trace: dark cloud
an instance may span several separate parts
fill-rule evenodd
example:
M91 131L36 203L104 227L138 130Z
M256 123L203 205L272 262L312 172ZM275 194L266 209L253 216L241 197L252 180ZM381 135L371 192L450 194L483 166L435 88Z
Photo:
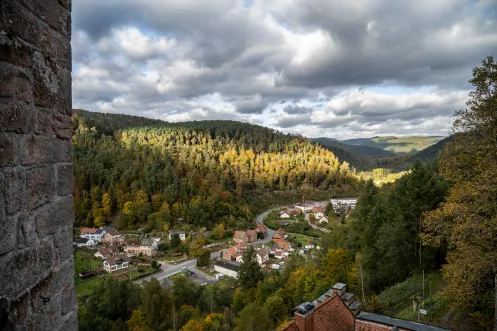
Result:
M326 134L327 128L342 129L353 136L356 129L380 133L398 130L394 125L401 125L408 131L423 129L422 122L431 123L434 118L444 118L446 123L425 125L426 133L448 128L451 114L463 106L467 96L471 71L485 56L497 53L497 4L492 0L414 1L393 2L384 0L371 2L314 0L304 1L280 0L271 1L255 0L248 7L242 0L170 0L161 2L153 0L78 0L73 2L73 94L75 107L85 107L94 110L125 112L174 120L224 118L255 122L282 128L289 132L305 128Z

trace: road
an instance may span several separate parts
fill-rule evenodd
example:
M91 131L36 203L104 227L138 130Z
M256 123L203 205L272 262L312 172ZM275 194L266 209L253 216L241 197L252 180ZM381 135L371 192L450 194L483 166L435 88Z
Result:
M141 283L150 280L151 278L155 278L159 280L163 280L171 276L180 272L183 268L192 269L197 266L197 260L195 259L176 264L161 262L161 271L157 273L152 275L135 281L137 283ZM249 244L247 245L256 246L261 246L271 241L275 230L271 229L266 226L267 230L267 234L266 238ZM286 207L288 205L284 205L270 209L258 215L256 219L256 223L263 224L263 220L267 215L273 211L281 209ZM204 278L210 282L215 282L215 278L204 273L200 270L195 268L195 270L191 270L198 274L200 278ZM223 249L218 251L212 252L210 256L211 260L217 259L221 256ZM310 223L310 225L314 227L315 225ZM326 229L320 229L325 232Z
M138 280L136 280L136 283L142 283L143 281L147 281L153 278L156 278L157 280L161 280L171 276L180 272L181 272L182 268L186 268L185 267L189 269L194 267L198 264L196 260L189 260L176 265L163 262L161 262L161 271L150 276L142 278Z

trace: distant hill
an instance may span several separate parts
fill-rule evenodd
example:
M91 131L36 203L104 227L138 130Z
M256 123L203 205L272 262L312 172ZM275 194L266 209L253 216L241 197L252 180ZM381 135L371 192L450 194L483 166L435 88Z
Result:
M339 149L355 154L356 156L360 156L368 158L372 158L391 157L396 155L391 152L375 147L368 146L362 145L347 144L335 139L331 138L315 138L309 139L312 141L330 149Z
M444 139L442 136L421 136L399 137L392 136L378 137L379 136L371 138L362 138L350 139L341 141L342 143L353 146L372 147L388 151L397 155L414 154Z
M409 157L409 162L414 162L418 160L420 161L432 163L436 161L438 155L444 148L447 143L452 141L453 140L453 136L449 136L433 145L432 145L425 149Z

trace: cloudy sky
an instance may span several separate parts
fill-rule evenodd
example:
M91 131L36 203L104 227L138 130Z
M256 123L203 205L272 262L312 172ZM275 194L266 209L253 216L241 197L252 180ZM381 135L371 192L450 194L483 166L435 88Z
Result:
M489 55L497 56L497 1L491 0L250 0L73 0L73 107L111 113L123 113L174 121L213 119L232 119L276 128L284 132L301 134L310 137L326 136L341 139L379 135L445 135L449 132L454 111L463 107L470 91L471 70Z

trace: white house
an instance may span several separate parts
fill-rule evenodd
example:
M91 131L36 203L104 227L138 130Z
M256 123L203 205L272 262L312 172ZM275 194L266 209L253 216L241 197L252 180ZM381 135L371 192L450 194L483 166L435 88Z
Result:
M257 263L258 261L259 266L263 267L267 262L269 259L269 251L267 248L263 247L259 249L258 249L256 253Z
M228 261L216 261L214 265L214 270L217 272L233 278L238 278L238 273L240 266L240 264L236 262Z
M325 216L321 216L323 217L318 218L320 224L327 223L325 224L329 224L329 219Z
M289 212L285 210L286 211L284 211L279 214L279 218L286 219L291 218L291 216L290 212Z
M79 248L82 247L91 247L96 245L96 242L92 239L84 238L80 237L77 237L73 238L73 246L75 246Z
M103 262L104 270L108 272L114 272L120 270L125 269L129 267L129 259L127 255L125 254L119 254L117 255L108 257L108 258Z
M181 241L185 241L186 239L186 233L184 232L176 232L170 231L168 237L171 242L171 240L174 234L178 234L179 237Z
M80 232L80 237L83 238L88 239L92 239L96 242L98 242L102 241L103 237L104 236L106 232L102 229L86 228L82 228Z

